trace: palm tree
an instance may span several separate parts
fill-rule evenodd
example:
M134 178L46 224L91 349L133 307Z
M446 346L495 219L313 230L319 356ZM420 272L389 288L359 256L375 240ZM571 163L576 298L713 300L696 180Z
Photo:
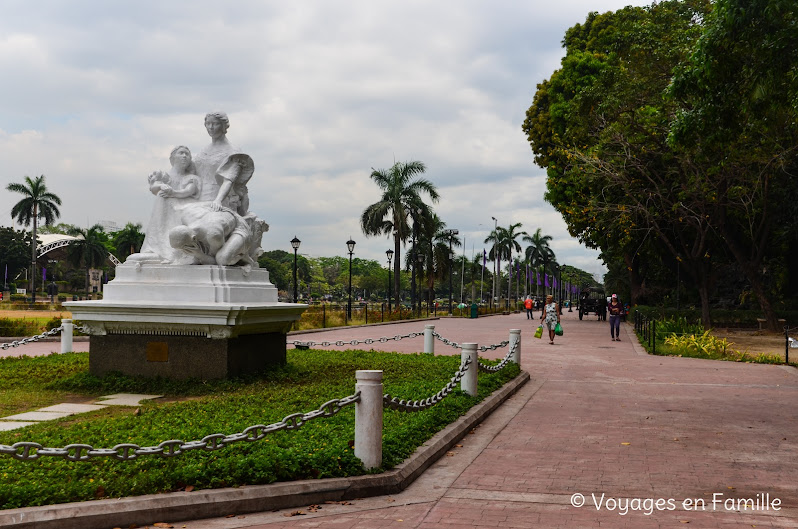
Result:
M24 195L23 199L12 207L11 216L24 226L28 226L32 223L31 262L30 286L32 299L35 303L35 288L38 220L43 218L45 226L51 224L61 215L57 206L61 206L61 198L47 190L44 174L33 179L25 175L25 183L10 183L5 189Z
M484 243L494 243L489 254L489 259L497 261L497 270L501 271L501 259L506 259L511 262L513 251L521 252L521 247L516 238L529 235L523 231L515 231L523 225L520 223L515 223L506 228L499 226L485 239ZM510 284L510 274L508 274L508 296L507 303L509 306Z
M511 290L512 268L512 256L514 252L521 252L521 246L516 239L519 237L524 237L529 235L524 231L515 231L521 228L522 224L520 223L516 223L509 226L505 231L504 237L505 251L504 257L507 258L510 268L508 275L508 294L506 304L507 308L509 308L509 301Z
M124 228L116 232L113 237L113 243L116 249L116 257L122 261L130 255L139 252L144 241L145 235L142 231L142 223L127 223Z
M72 265L78 267L82 265L86 268L86 285L85 289L87 297L89 292L89 276L91 268L98 268L104 264L108 256L109 252L105 244L107 237L102 226L96 223L95 225L85 230L78 228L71 229L69 234L78 238L68 246L68 259Z
M429 208L422 200L421 195L426 193L434 204L439 200L439 195L435 186L428 180L419 178L414 180L416 176L425 172L426 168L422 161L411 161L405 163L397 162L388 170L372 170L370 177L382 191L380 200L366 208L361 215L361 229L366 236L377 235L394 236L394 290L396 298L396 305L399 306L400 264L401 243L407 241L411 234L411 228L408 221L412 217L418 221L418 211L423 216L429 216Z
M532 236L526 235L522 240L530 244L526 249L525 254L526 259L535 270L539 270L544 263L555 262L555 257L553 252L549 246L552 237L548 235L543 235L541 228L538 228ZM536 297L538 294L538 286L536 281Z
M422 218L418 235L417 251L424 256L424 264L423 277L419 277L419 281L426 280L428 300L428 308L433 303L435 289L434 285L436 280L443 281L449 277L450 269L449 244L451 239L452 247L461 247L460 238L450 234L446 227L446 223L441 220L433 211L430 216Z

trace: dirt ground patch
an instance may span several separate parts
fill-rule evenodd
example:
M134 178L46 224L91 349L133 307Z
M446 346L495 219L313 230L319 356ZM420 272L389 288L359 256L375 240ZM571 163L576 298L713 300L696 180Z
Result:
M64 310L59 311L37 310L0 310L0 318L23 319L45 318L50 319L54 317L71 318L71 312Z
M737 329L720 328L712 330L712 334L719 338L725 338L734 344L730 347L735 350L753 355L763 353L771 355L778 355L784 358L785 354L785 338L784 334L762 331L755 329ZM794 348L790 350L790 362L798 361L798 348Z

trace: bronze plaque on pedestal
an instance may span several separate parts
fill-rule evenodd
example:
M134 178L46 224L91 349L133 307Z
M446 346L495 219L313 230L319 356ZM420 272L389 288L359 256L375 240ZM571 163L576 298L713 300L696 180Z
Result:
M165 342L147 342L146 347L146 360L149 362L168 362L168 344Z

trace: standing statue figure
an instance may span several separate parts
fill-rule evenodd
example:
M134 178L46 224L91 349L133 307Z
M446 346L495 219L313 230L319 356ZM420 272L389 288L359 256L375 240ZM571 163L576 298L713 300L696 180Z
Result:
M168 233L171 228L182 224L182 217L179 209L184 205L195 201L200 197L201 185L200 179L196 174L190 150L185 146L177 146L170 154L171 167L167 172L155 171L148 176L149 189L157 197L145 233L145 238L140 252L129 256L128 261L140 263L147 262L170 264L189 264L191 259L176 250L169 244Z
M211 138L211 143L200 151L195 158L196 171L202 182L202 191L199 198L200 202L212 202L214 210L218 211L223 207L229 207L243 216L248 213L249 204L248 191L246 185L254 172L254 164L251 158L232 145L227 138L227 131L229 127L229 117L223 112L212 112L205 116L205 127Z

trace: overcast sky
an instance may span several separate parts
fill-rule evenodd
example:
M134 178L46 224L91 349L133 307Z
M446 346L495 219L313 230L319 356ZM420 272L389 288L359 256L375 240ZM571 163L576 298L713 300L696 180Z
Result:
M538 84L559 68L564 32L593 12L651 3L631 0L468 0L168 1L3 0L0 16L0 182L0 225L11 226L10 209L22 197L4 190L8 183L44 174L48 188L62 198L61 221L84 227L102 221L147 223L154 198L147 189L146 177L152 170L169 168L168 156L174 145L185 144L195 153L210 142L202 122L207 111L222 110L230 116L229 140L255 160L256 172L249 184L251 209L271 225L262 247L292 251L289 242L295 235L302 241L300 253L311 256L345 255L350 235L357 243L354 256L384 261L391 244L385 237L364 237L359 226L360 213L379 198L379 189L369 178L372 168L387 169L396 161L422 160L428 168L425 176L437 186L442 200L434 207L441 218L465 238L466 254L481 252L495 216L503 227L519 221L529 234L541 227L560 261L598 274L604 270L597 251L586 249L569 236L561 216L543 200L546 173L536 165L521 126Z

